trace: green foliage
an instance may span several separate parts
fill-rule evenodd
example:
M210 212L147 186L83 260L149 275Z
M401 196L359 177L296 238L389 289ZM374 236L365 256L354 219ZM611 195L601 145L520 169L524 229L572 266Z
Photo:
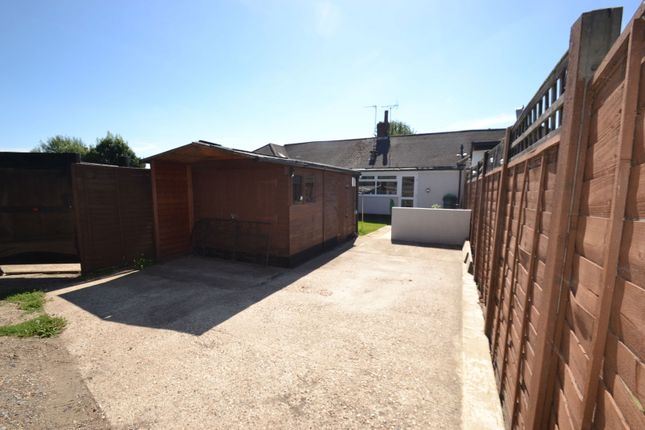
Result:
M443 196L443 204L444 208L456 208L458 204L458 200L457 196L451 193L448 193Z
M442 205L440 204L434 204L430 206L432 207L430 208L436 208L434 209L441 208L442 208Z
M97 145L90 148L88 154L84 157L84 161L94 163L116 165L140 166L141 162L129 146L126 140L121 136L117 134L113 134L108 131L105 137L97 139Z
M150 266L155 262L150 258L149 258L142 254L142 255L133 259L133 267L137 270L141 270L149 266Z
M415 130L407 124L403 122L399 121L391 121L389 124L389 135L392 136L410 135L415 133Z
M368 234L381 228L385 226L387 224L374 222L359 221L358 226L358 232L359 236L362 236Z
M60 334L66 325L65 319L58 317L52 317L48 315L42 315L38 317L15 325L0 326L0 336L33 337L33 336L42 337L51 337Z
M37 147L32 150L32 152L51 153L78 153L83 157L90 149L86 146L80 138L58 135L57 135L47 139L45 142L41 142Z
M20 310L31 312L38 311L42 310L45 299L45 294L41 291L34 291L28 292L15 294L7 297L5 301L16 304Z

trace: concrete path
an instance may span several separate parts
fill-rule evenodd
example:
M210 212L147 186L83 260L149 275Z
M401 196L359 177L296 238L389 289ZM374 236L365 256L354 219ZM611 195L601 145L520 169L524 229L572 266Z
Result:
M391 244L389 227L359 239L351 249L326 254L292 271L213 259L190 257L151 267L141 271L54 291L46 311L65 316L70 324L61 339L77 359L80 372L111 425L118 428L458 428L472 421L462 419L464 408L479 408L494 427L500 423L493 379L488 360L478 361L484 366L479 379L493 388L475 393L464 382L463 362L473 354L483 357L488 351L480 326L469 324L467 334L481 346L466 352L462 346L465 334L462 330L463 309L473 316L472 298L463 302L462 251Z

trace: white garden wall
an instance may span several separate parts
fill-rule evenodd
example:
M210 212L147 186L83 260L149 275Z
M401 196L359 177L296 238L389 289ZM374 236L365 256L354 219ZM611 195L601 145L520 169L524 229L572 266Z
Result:
M409 208L395 207L392 211L391 241L411 242L423 244L454 245L461 246L469 236L471 209L443 209L421 208Z

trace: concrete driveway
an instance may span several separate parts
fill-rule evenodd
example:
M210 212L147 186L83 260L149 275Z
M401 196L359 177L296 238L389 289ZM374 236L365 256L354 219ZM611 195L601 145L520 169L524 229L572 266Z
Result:
M112 426L122 428L459 428L462 424L464 376L462 338L462 251L390 244L389 227L358 240L353 247L332 251L291 271L213 259L189 257L150 267L140 272L104 279L52 292L47 312L65 316L70 324L61 339L76 358L83 378ZM485 345L482 334L474 336ZM498 411L489 411L496 421Z

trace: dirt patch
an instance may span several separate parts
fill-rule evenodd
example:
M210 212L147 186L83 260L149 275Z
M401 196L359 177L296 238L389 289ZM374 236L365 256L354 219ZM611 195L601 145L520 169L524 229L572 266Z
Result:
M73 358L58 339L0 337L0 430L36 428L43 429L104 429L109 428L107 421L83 381ZM43 312L26 312L19 309L17 305L0 301L0 326L17 324L36 317Z
M58 429L64 428L107 429L109 426L99 407L83 382L72 358L58 339L22 339L3 337L0 341L0 429L20 429L27 428Z
M8 325L13 324L17 324L28 320L38 315L33 313L29 313L19 310L16 304L0 301L0 326Z

